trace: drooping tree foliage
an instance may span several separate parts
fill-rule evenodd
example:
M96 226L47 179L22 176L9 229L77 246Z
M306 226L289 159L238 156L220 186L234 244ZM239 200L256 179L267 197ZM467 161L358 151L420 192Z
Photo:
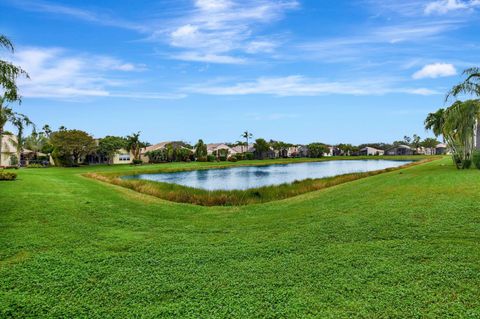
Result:
M322 143L312 143L307 146L308 152L308 156L312 158L319 158L325 156L323 155L329 152L329 150L328 146Z
M0 163L2 163L1 159L2 153L2 145L1 141L4 134L4 126L11 118L12 110L6 106L10 102L20 101L21 97L18 90L17 81L19 77L23 76L28 78L28 74L20 67L15 65L10 62L0 59ZM13 44L5 35L0 35L0 48L6 49L9 53L14 53L15 49Z
M447 143L452 153L454 162L458 168L462 169L470 167L475 144L475 131L477 123L480 118L480 100L468 100L466 101L456 101L449 107L445 109L441 109L428 115L425 124L425 129L431 129L436 136L442 135L444 139Z

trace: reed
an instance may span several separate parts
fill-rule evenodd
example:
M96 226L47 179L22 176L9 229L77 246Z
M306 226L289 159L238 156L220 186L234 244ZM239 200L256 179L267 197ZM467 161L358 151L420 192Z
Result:
M174 184L142 180L129 180L121 179L118 173L93 173L85 174L85 176L109 183L127 188L135 191L170 201L175 202L186 203L204 206L236 206L270 202L300 195L309 192L321 190L326 188L371 176L406 168L415 165L431 161L438 158L426 158L398 167L366 172L340 175L332 177L317 179L308 179L285 184L268 186L244 190L220 190L210 191Z

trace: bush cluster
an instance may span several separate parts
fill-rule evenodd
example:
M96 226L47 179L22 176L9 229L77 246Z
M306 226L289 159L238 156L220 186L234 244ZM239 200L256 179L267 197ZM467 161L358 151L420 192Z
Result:
M216 157L213 155L208 155L207 157L207 161L209 162L213 162L216 161Z
M200 162L207 162L207 156L201 156L197 158L197 161Z
M46 167L41 164L35 163L32 164L30 164L26 167L29 168L41 168Z
M237 162L237 157L236 156L232 156L228 158L228 161L233 162Z
M17 178L17 174L13 172L9 172L7 171L4 170L0 171L0 181L12 181L16 179Z
M472 159L473 163L477 169L480 169L480 152L479 150L475 150L473 154L473 158Z

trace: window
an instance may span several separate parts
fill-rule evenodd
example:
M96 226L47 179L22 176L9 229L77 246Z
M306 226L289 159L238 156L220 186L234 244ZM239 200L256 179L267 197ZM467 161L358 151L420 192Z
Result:
M119 157L119 161L130 161L130 155L128 154L120 154Z

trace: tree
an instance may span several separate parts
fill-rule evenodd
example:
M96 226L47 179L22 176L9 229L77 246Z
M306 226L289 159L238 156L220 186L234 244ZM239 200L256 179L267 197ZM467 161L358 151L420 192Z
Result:
M25 147L30 150L34 152L35 156L38 152L42 152L46 147L49 143L49 141L44 132L37 133L35 129L34 129L32 133L32 134L25 138Z
M33 125L33 121L32 123L29 118L23 114L15 113L14 114L11 120L12 124L16 127L17 131L17 136L16 134L17 140L15 144L16 144L17 153L17 157L19 160L18 165L20 168L21 162L20 164L21 155L24 149L25 142L23 134L24 132L25 127Z
M52 131L49 125L47 124L45 124L42 129L44 134L49 138L51 133L52 133Z
M441 131L444 138L448 144L452 152L454 161L457 167L462 169L470 167L474 146L475 128L480 116L480 100L468 100L466 101L457 101L441 113L444 117L437 122L444 124L440 127L435 127L437 129ZM433 127L433 126L428 125L428 127Z
M198 160L198 158L203 158L207 156L207 147L205 143L204 143L202 139L199 139L196 145L195 146L195 156Z
M324 154L329 152L329 150L328 146L322 143L312 143L308 145L307 146L308 152L308 156L312 158L319 158L324 156Z
M94 139L86 132L79 130L65 130L54 132L51 135L50 141L54 149L53 153L54 157L59 164L69 166L76 166L82 157L92 153L97 148Z
M421 137L415 134L414 134L411 140L411 144L410 144L415 150L416 151L421 145Z
M126 148L127 144L127 140L123 137L111 136L106 136L106 137L99 140L98 151L100 154L107 158L108 163L111 164L113 161L113 157L117 154L120 149L125 148Z
M406 145L410 145L412 140L410 137L405 135L403 139L403 140Z
M258 138L260 139L256 139L254 145L256 157L260 159L264 159L266 155L266 154L270 149L268 142L264 139L262 138Z
M443 129L444 129L445 119L445 109L441 108L435 112L431 113L428 114L427 117L424 122L425 128L427 130L432 130L432 131L436 137L442 136L443 141L445 141Z
M140 159L140 151L143 146L143 144L140 140L140 132L136 132L138 133L134 133L131 135L127 136L126 140L126 144L127 150L133 154L134 160L139 161Z
M2 138L4 134L4 126L10 117L11 109L7 108L7 103L12 102L21 101L21 97L18 91L17 83L16 82L19 77L29 77L27 73L22 68L4 60L0 59L0 88L3 94L0 98L0 164L1 166L2 146ZM13 44L5 35L0 35L0 48L6 49L9 53L14 53L15 49Z
M435 138L426 138L421 142L421 146L426 147L424 148L429 149L432 151L431 153L433 156L434 152L435 151L433 151L439 143L439 141Z
M467 78L462 82L454 86L449 92L446 97L446 101L451 97L456 97L461 94L465 94L477 96L480 96L480 68L476 67L472 67L474 68L469 68L463 71L463 75Z
M247 131L246 131L240 136L246 139L246 143L247 151L248 153L249 145L249 139L253 137L253 134Z

